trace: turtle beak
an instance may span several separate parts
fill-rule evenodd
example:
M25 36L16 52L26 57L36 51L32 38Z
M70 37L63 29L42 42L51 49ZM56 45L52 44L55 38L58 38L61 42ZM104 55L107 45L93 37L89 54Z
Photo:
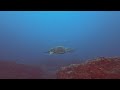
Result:
M54 53L53 52L49 52L50 55Z

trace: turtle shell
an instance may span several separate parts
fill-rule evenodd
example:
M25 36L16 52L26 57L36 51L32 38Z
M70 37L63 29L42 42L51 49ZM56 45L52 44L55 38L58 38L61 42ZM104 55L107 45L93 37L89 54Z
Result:
M55 53L56 54L62 54L66 53L66 49L62 46L58 46L56 47L51 49L50 51Z

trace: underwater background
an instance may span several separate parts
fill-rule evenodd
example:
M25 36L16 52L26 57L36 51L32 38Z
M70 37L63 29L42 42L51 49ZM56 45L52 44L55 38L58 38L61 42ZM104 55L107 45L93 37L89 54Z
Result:
M24 64L28 64L36 66L40 66L47 70L57 70L59 67L59 65L64 65L73 63L84 62L84 61L92 58L101 57L109 57L120 56L120 12L118 11L0 11L0 61L14 61L18 63ZM44 53L53 48L57 46L61 46L68 47L74 49L74 52L62 54L49 55L49 53Z

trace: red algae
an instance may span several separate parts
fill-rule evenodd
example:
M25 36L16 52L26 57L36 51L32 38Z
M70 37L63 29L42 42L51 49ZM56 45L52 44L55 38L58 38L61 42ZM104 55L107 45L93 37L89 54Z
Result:
M27 65L22 64L18 64L14 62L2 61L0 61L0 79L39 79L43 78L44 73L40 68Z
M80 64L72 64L68 66L64 67L61 68L56 74L58 79L120 79L120 58L115 57L117 58L112 57L114 58L110 58L100 57L102 58L97 58L93 60L91 60L87 62Z

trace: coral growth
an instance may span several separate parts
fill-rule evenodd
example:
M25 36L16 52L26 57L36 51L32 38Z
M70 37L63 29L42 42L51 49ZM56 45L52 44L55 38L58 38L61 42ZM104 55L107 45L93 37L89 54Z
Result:
M64 67L61 68L56 74L57 74L57 78L60 79L120 79L120 58L110 58L100 57L102 58L97 58L93 60L91 60L85 63L79 64L72 64L68 66Z

